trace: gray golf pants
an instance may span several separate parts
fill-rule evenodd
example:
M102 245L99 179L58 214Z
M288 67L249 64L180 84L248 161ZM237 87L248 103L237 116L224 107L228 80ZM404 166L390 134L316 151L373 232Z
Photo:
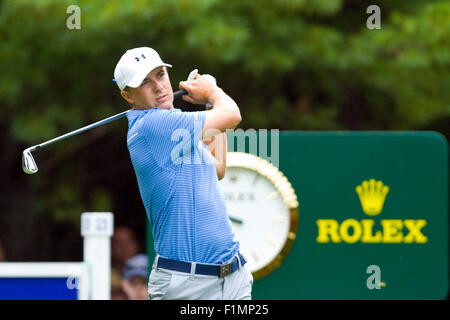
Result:
M215 276L192 274L169 270L160 268L156 269L154 264L149 278L148 291L148 296L150 300L250 300L253 282L252 273L248 270L246 265L240 267L239 269L223 278Z

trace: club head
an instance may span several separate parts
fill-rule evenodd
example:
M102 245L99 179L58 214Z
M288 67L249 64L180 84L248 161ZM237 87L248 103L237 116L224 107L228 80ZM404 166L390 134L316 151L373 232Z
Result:
M28 174L33 174L37 172L38 170L37 166L32 155L30 150L28 149L27 149L23 151L22 158L22 163L23 171Z

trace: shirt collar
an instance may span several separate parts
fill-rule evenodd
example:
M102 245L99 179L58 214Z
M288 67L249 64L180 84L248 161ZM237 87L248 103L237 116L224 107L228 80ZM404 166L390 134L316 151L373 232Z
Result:
M154 107L149 109L144 109L140 110L134 109L131 110L126 113L128 120L128 124L130 128L138 119L142 117L148 113L157 112L155 111L163 110L158 107ZM181 112L181 109L175 108L174 108L169 111L176 112Z

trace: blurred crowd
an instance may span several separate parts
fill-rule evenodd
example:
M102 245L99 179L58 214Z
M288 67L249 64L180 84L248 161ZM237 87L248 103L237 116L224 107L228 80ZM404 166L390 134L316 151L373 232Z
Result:
M4 247L2 239L0 237L0 262L5 262L7 261L5 248Z
M148 267L148 256L140 252L140 247L135 232L131 227L122 225L115 228L114 233L111 239L111 300L148 300L147 288L147 284L149 272ZM0 262L8 262L7 253L4 243L0 237Z
M149 271L148 268L148 256L139 252L139 245L135 233L132 228L125 226L119 226L115 228L113 236L111 240L111 300L148 300L147 285Z

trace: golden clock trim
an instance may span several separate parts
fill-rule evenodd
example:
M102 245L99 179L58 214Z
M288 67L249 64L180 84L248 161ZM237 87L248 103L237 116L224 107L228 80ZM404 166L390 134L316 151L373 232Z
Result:
M281 250L272 261L262 268L252 273L255 280L262 278L272 273L275 269L279 267L290 251L297 236L298 224L298 218L299 214L298 207L299 206L298 199L291 184L281 171L275 166L266 160L251 154L239 152L227 152L227 167L236 167L245 168L254 171L268 179L276 188L288 209L290 214L290 224L287 238Z
M255 171L266 178L276 187L282 198L288 208L298 208L298 200L294 190L291 184L284 175L278 168L270 163L266 160L251 154L239 152L227 152L227 167L240 167Z

